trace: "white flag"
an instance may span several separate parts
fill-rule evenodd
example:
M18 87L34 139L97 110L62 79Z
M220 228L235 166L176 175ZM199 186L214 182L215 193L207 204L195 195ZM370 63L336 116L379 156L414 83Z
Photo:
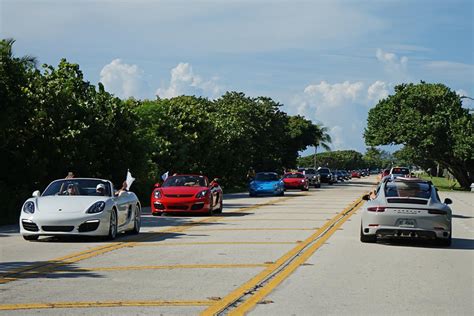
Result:
M161 177L163 180L164 181L168 178L169 172L168 170L167 172L162 175Z
M131 174L129 170L127 170L126 182L127 184L127 190L130 190L130 188L135 179Z

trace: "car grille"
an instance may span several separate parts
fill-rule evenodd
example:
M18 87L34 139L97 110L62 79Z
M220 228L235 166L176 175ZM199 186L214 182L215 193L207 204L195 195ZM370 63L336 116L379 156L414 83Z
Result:
M42 226L42 230L44 231L51 232L71 232L74 228L74 226Z
M199 210L203 208L204 207L204 203L198 203L200 204L196 204L192 205L191 210Z
M415 204L426 205L428 202L428 200L416 199L398 198L390 198L386 200L389 203L398 203Z
M174 205L166 207L171 210L187 210L188 208L188 206L184 205Z
M85 223L81 224L78 229L79 232L88 232L93 231L97 229L99 225L99 224L98 220L97 222Z
M165 194L165 197L176 198L188 198L194 196L191 194Z
M161 203L154 203L154 207L157 209L162 210L166 209L165 208Z
M28 231L31 231L35 232L39 231L39 229L37 225L35 223L31 222L22 221L23 228Z

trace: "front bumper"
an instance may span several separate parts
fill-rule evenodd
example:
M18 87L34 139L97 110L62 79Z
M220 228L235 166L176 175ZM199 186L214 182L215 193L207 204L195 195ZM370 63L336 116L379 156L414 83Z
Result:
M153 200L151 207L152 213L180 213L178 212L187 213L189 212L194 213L208 213L210 209L210 201L204 198L202 199L176 199L168 198L170 199Z
M109 232L110 212L105 211L98 214L84 214L76 216L71 216L67 219L62 219L55 216L39 216L35 214L28 216L21 215L19 223L21 235L36 235L45 236L68 235L101 236L106 236Z

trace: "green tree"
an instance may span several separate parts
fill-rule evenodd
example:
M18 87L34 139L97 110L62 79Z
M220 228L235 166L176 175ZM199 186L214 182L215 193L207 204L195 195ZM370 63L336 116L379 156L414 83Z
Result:
M331 150L330 145L332 143L332 139L329 133L329 131L327 127L321 125L317 125L316 128L316 134L313 141L314 150L313 161L314 159L313 167L317 169L317 149L320 145L324 150L329 151Z
M462 187L467 189L474 180L474 119L467 109L462 107L460 96L443 84L430 84L422 82L418 84L403 84L395 87L395 94L381 101L369 111L367 127L364 133L366 144L370 146L393 144L403 144L406 149L405 155L409 154L414 162L419 162L421 158L434 161L450 171L458 181Z

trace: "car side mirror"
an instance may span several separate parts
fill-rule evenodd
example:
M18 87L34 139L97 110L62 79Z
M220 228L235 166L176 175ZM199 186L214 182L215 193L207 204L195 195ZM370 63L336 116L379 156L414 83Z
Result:
M160 183L155 183L154 188L158 188L162 186L161 185Z
M32 197L39 197L40 196L40 192L41 191L37 190L32 193Z
M453 203L451 199L449 198L447 198L443 201L445 202L443 203L448 205Z
M362 200L369 201L370 199L370 195L368 194L366 194L362 196Z

